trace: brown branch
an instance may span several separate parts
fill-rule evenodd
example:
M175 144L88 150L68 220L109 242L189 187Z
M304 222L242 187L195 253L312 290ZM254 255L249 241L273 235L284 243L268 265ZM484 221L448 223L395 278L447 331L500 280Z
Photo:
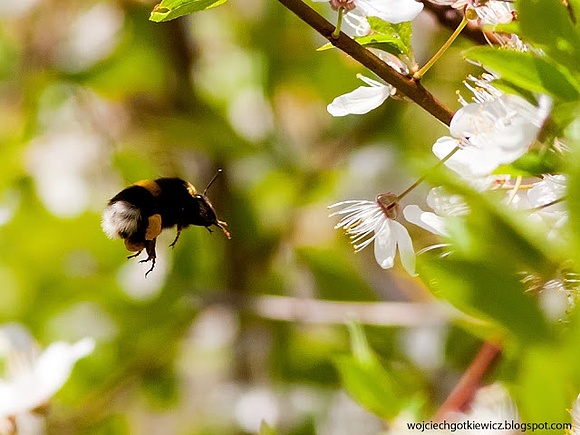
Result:
M294 13L301 19L328 40L333 45L366 67L388 83L395 87L400 92L448 126L454 113L437 100L418 81L398 73L370 51L363 47L343 32L335 40L331 35L336 27L301 0L279 0L279 2Z
M464 411L471 402L474 396L476 391L485 375L490 372L495 362L501 354L501 347L498 345L486 340L483 344L479 351L451 393L443 404L439 409L433 419L440 422L450 413Z

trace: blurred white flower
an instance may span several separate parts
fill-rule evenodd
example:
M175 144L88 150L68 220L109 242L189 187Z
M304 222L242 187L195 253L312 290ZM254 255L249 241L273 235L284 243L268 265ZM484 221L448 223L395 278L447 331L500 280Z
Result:
M561 174L555 175L546 175L542 180L535 184L531 189L527 191L527 196L531 207L535 208L542 207L546 207L547 210L552 207L561 208L561 203L557 202L562 200L566 194L567 184L566 176ZM556 207L559 203L560 207Z
M511 22L514 18L514 14L515 10L511 2L503 0L489 0L485 1L475 0L430 0L431 3L442 5L450 6L456 9L464 9L468 18L478 21L480 25L486 25L505 24ZM475 14L470 14L469 11L475 12Z
M388 84L384 84L380 82L358 74L357 77L368 85L359 87L353 91L335 98L327 107L328 112L335 117L345 116L349 114L364 114L378 107L391 95L395 92L395 88Z
M496 383L480 388L476 393L468 414L460 414L461 418L484 422L492 421L497 422L501 422L510 421L519 422L519 414L516 406L505 387L500 383ZM477 433L482 434L496 435L498 431L491 428ZM507 433L520 433L515 430Z
M432 212L423 211L418 205L409 205L404 208L403 213L406 220L434 234L444 236L448 235L446 228L445 221L443 217Z
M475 10L481 25L486 25L507 24L514 20L515 10L512 3L504 0L488 0L490 1L478 2L473 2L472 10Z
M562 239L562 229L568 221L568 211L564 202L567 186L567 181L565 175L546 175L544 179L534 185L531 189L527 191L527 198L530 207L533 211L529 217L532 221L544 224L548 230L548 239L555 242Z
M433 209L433 212L423 211L418 205L407 205L403 211L404 216L407 221L420 227L436 235L447 236L448 232L446 228L446 217L453 216L461 216L469 213L469 207L461 196L456 194L448 194L443 187L436 187L431 189L426 199L427 204Z
M0 380L0 420L13 417L30 412L47 404L50 399L65 383L69 377L75 363L81 358L91 353L94 348L94 341L89 338L85 338L74 344L70 344L63 342L55 342L40 353L29 333L23 328L18 325L11 324L0 328L0 350L6 359L4 378Z
M387 22L394 24L413 20L422 10L424 5L414 0L330 0L329 2L334 11L343 8L347 13L356 8L359 11L365 16L377 17L382 19ZM325 2L329 0L312 0L316 2Z
M375 241L374 250L376 261L382 268L387 269L393 267L397 249L400 256L403 267L411 276L415 276L415 254L410 236L406 228L395 220L397 213L397 197L392 194L382 194L377 196L376 201L360 200L353 200L343 201L330 206L328 208L343 207L337 211L330 214L331 218L338 215L343 216L334 229L343 229L349 235L356 253Z
M392 425L391 430L387 433L395 435L418 433L429 435L451 435L468 435L476 433L480 435L496 435L501 432L510 435L521 433L521 431L516 429L503 431L498 429L498 425L507 422L519 422L519 417L517 409L506 389L499 382L478 389L467 413L460 412L450 413L444 416L448 429L439 428L435 430L426 425L409 430L408 423L412 417L404 414L396 418ZM468 423L480 422L482 427L476 430L469 427Z
M457 147L462 148L444 163L467 180L484 177L490 174L500 165L511 163L523 155L536 138L551 108L551 99L544 95L539 95L537 107L517 95L502 93L491 85L493 75L487 74L481 79L468 78L475 83L475 87L468 84L468 88L474 93L474 103L467 103L463 98L459 100L464 106L455 113L450 125L451 137L445 136L439 139L433 146L433 152L441 160Z
M63 43L57 47L57 63L64 69L71 72L77 72L90 67L111 54L120 41L125 17L122 9L108 3L101 2L79 12L70 25L64 27L67 29Z

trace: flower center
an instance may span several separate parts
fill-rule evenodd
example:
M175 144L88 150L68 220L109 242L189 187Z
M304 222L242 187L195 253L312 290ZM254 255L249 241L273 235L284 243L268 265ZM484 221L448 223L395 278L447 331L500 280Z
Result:
M336 11L337 11L342 8L345 12L353 11L352 10L356 8L355 0L330 0L329 2L332 9Z
M376 202L387 217L392 220L396 219L400 210L400 207L398 201L398 196L390 192L386 193L380 194L376 196Z

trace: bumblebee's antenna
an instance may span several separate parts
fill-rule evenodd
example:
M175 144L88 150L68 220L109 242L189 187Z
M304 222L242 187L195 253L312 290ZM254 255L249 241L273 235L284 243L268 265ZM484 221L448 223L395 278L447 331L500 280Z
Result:
M203 192L204 197L205 196L209 188L220 174L222 172L222 168L219 168L216 173L210 181L206 187Z

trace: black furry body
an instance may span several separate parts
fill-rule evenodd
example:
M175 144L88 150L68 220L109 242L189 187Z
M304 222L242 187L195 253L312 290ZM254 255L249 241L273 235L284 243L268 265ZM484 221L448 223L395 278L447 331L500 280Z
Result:
M122 190L110 200L103 214L102 227L107 235L123 239L128 250L137 253L128 258L137 256L144 248L149 256L145 261L152 261L151 272L155 263L155 243L157 237L163 229L177 226L177 235L170 247L176 243L182 230L191 225L206 227L211 232L210 226L217 226L230 238L225 222L218 220L214 209L208 198L203 194L197 193L194 187L189 183L179 178L160 178L155 180L142 180Z

